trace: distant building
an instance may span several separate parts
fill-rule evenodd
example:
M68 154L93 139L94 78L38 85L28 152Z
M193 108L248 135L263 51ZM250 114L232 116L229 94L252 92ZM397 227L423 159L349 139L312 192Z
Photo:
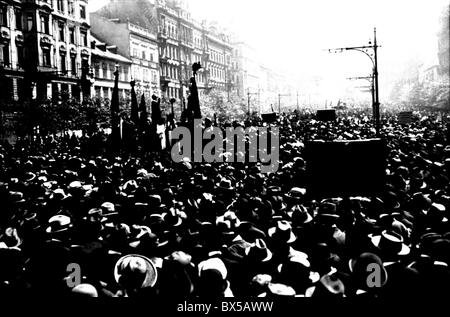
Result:
M131 78L136 81L136 85L135 89L138 94L144 94L149 99L152 94L160 95L159 58L157 36L149 30L134 24L128 21L123 21L116 19L107 19L95 13L91 13L92 29L92 34L101 41L117 46L117 53L127 59L132 61L131 68Z
M66 91L76 98L89 96L91 83L90 70L91 55L89 42L90 30L90 23L87 11L88 0L20 0L10 1L0 0L0 64L7 79L7 84L11 93L10 97L16 100L22 97L48 98L62 91Z
M132 62L133 61L117 53L117 46L109 46L92 36L91 38L92 64L94 70L93 74L94 78L93 91L93 95L99 98L110 99L112 98L112 93L114 86L114 74L117 65L119 73L119 96L125 99L130 98L131 85L130 87Z

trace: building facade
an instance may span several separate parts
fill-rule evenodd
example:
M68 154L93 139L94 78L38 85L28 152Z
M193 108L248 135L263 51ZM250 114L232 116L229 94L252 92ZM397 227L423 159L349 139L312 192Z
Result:
M93 37L91 37L91 41L92 63L94 80L93 91L93 96L104 99L111 99L115 81L114 73L117 67L119 74L119 95L122 99L126 100L130 99L131 85L130 86L131 79L132 60L129 59L117 53L117 46L108 45Z
M92 81L90 69L91 56L89 39L90 33L90 23L87 6L88 0L45 0L11 1L0 0L1 50L0 62L8 82L12 98L17 100L21 97L49 98L65 91L77 98L89 97Z
M115 51L120 55L131 61L131 79L135 80L136 84L135 90L139 94L144 94L148 100L152 94L160 95L159 58L157 36L149 30L134 24L128 21L125 22L118 19L108 19L94 13L91 14L92 28L92 33L94 37L103 42L110 43L116 46Z

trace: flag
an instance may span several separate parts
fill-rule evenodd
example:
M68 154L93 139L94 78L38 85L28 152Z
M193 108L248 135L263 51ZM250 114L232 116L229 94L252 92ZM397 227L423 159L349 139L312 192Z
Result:
M112 131L111 134L112 142L112 146L115 151L120 149L120 122L119 113L120 109L119 105L119 101L118 78L119 73L117 66L115 73L114 71L115 81L112 96L111 104L110 108L111 112L111 127Z
M138 125L139 119L139 112L136 94L135 89L135 82L134 80L130 82L131 88L131 114L130 118L133 123L137 125Z
M191 77L189 91L190 89L190 94L188 98L188 111L190 114L193 113L193 118L196 119L200 119L202 118L200 106L199 96L195 76L197 72L201 67L200 63L194 63L192 67L193 71L193 77Z
M148 115L146 106L145 95L143 94L141 98L141 102L139 107L140 115L140 128L144 130L147 126Z

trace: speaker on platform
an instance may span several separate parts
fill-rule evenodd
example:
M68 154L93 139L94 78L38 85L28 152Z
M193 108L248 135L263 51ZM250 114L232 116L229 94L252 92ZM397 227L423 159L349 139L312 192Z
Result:
M307 182L308 192L314 197L331 197L366 196L375 195L381 192L384 188L386 180L387 154L387 148L384 142L380 139L370 139L368 140L326 142L314 141L306 144L305 151Z
M336 111L334 110L318 110L316 114L316 120L321 121L335 121L337 117L336 115Z

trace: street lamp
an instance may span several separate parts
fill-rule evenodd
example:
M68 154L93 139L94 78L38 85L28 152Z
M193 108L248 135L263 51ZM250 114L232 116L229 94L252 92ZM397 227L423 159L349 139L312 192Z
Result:
M336 53L351 50L358 51L363 53L368 56L372 63L373 67L373 86L374 94L373 105L373 109L375 116L375 121L376 131L377 137L380 137L380 109L379 94L378 71L378 63L377 52L378 48L376 35L376 28L374 28L374 43L369 42L369 45L364 46L352 47L347 47L332 49L328 49L329 53L333 52ZM367 50L372 50L374 54L369 54Z

